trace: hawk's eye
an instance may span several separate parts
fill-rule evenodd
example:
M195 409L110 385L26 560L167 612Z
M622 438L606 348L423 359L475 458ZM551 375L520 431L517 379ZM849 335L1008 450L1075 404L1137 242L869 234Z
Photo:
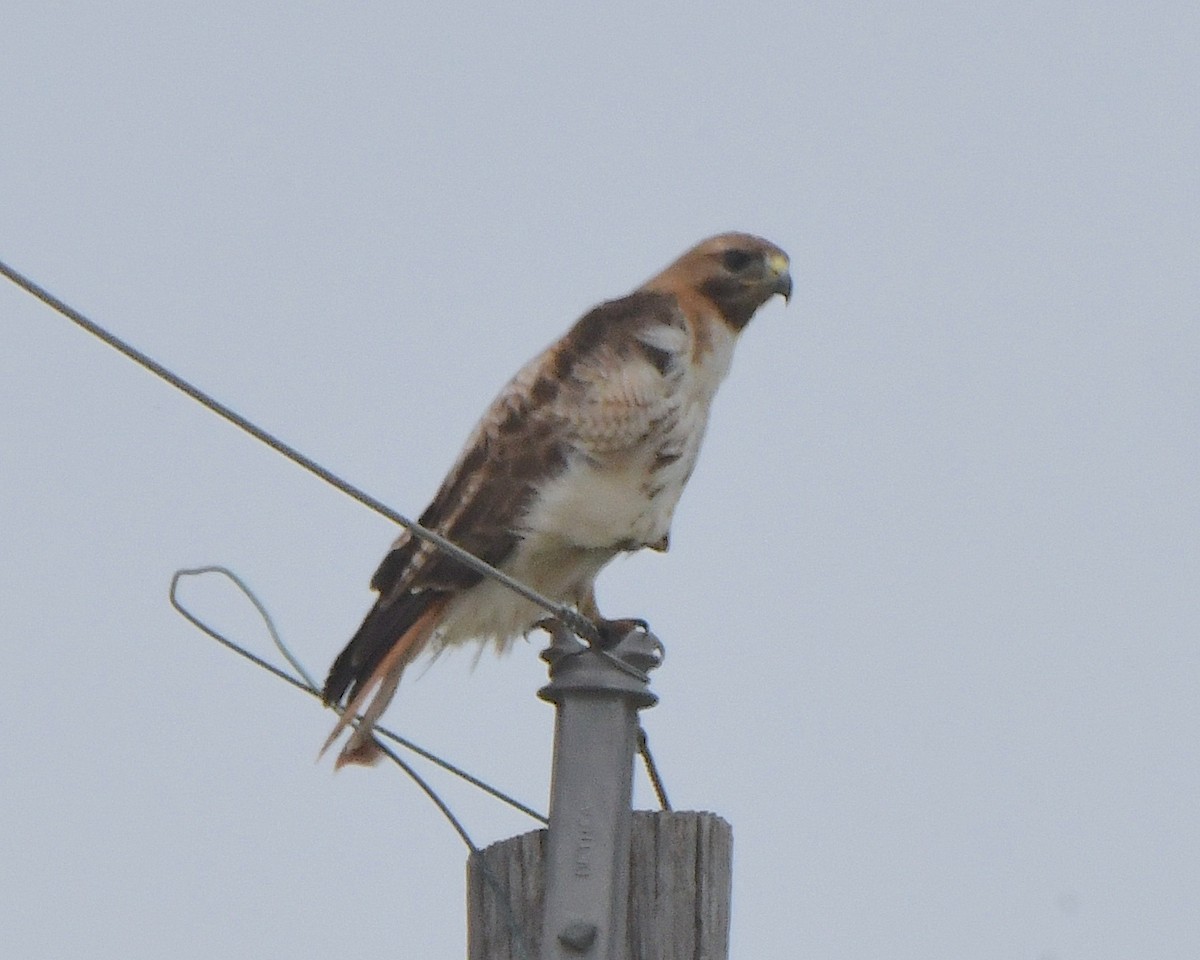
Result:
M732 249L725 252L723 256L723 261L726 268L733 272L739 272L747 267L754 259L754 254L741 249Z

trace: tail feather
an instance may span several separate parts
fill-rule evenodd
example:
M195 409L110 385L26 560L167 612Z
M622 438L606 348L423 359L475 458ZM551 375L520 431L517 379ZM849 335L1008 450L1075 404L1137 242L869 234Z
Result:
M354 699L362 685L395 644L430 607L445 601L448 595L437 591L424 590L409 592L395 598L380 597L366 616L356 632L331 665L322 692L323 701L331 707L345 698Z
M321 756L353 721L369 698L370 702L338 758L336 768L351 763L371 764L379 758L380 750L373 737L373 728L393 697L405 667L426 647L451 596L446 593L430 591L407 595L388 609L376 604L352 639L333 664L323 692L324 701L331 706L338 703L349 689L348 701L336 725L319 752Z

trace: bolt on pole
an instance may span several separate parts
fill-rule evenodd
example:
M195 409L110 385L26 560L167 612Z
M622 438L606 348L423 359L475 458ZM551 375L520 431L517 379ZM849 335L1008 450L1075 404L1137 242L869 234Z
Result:
M599 650L584 645L563 627L552 630L552 643L542 655L550 666L551 681L538 695L556 705L556 718L549 829L545 865L545 895L540 960L626 960L633 758L637 743L638 711L658 701L650 691L647 672L661 664L664 649L655 636L635 627L612 646Z

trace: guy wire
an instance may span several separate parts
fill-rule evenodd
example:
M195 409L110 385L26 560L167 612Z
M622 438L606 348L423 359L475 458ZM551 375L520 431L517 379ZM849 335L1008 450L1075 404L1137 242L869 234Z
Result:
M555 602L431 530L403 516L376 498L345 480L203 391L95 322L1 260L0 273L32 296L216 414L366 507L408 530L415 536L433 545L476 572L497 582L540 607L567 625L573 632L594 644L601 638L597 627L590 619L566 605Z

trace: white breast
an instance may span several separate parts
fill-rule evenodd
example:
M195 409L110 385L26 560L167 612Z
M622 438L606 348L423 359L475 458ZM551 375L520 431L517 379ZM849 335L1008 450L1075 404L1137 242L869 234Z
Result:
M611 548L615 551L658 543L666 536L682 490L695 465L707 423L712 399L729 369L736 335L724 323L713 323L706 350L697 359L691 356L690 341L678 344L684 351L676 376L664 377L647 362L638 361L623 368L621 389L637 396L655 391L646 421L655 425L637 442L613 442L610 450L580 452L558 477L546 484L527 515L527 528L587 549ZM676 459L664 465L659 460L665 452Z

